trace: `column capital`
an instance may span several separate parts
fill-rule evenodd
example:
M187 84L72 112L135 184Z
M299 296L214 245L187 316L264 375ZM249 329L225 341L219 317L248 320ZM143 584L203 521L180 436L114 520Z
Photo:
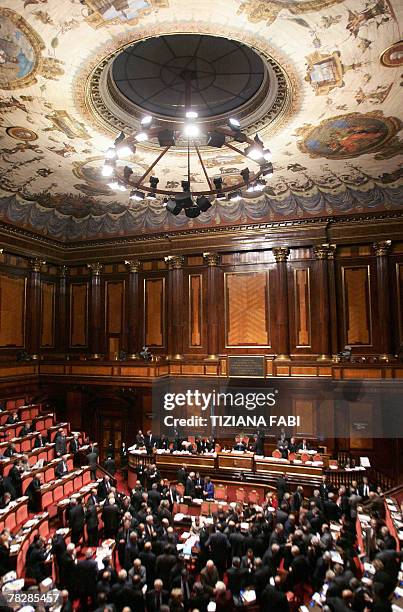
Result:
M65 278L67 276L68 272L69 269L67 265L60 265L58 268L59 273L59 277L61 278Z
M382 257L387 256L391 246L392 242L391 240L383 240L385 241L381 241L373 243L373 248L376 256L378 257Z
M40 273L41 271L41 267L46 264L46 261L40 258L34 258L29 260L32 272L35 272Z
M326 243L323 244L314 246L314 254L316 259L321 260L334 259L334 254L336 249L336 245L332 244L333 245Z
M165 262L167 263L170 270L178 269L182 269L184 262L184 257L181 255L169 255L164 258Z
M204 252L203 254L203 258L208 267L214 267L218 266L221 262L221 256L219 253L209 252Z
M289 248L287 247L273 247L272 251L275 258L277 264L278 263L287 262L287 260L289 253Z
M91 270L92 277L93 276L100 276L101 271L104 265L99 262L95 262L93 263L89 263L87 264L87 268Z
M139 260L135 259L136 260L125 260L125 265L130 269L128 270L132 273L137 273L139 272L141 267L141 263Z

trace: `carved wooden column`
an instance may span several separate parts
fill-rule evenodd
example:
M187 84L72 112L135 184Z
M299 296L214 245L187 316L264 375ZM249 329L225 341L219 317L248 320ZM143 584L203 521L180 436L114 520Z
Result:
M376 242L372 245L376 255L377 268L377 289L378 311L378 317L377 326L379 330L379 338L381 354L380 359L384 361L389 361L392 357L393 350L392 349L391 311L390 296L390 290L388 262L388 255L391 245L391 240Z
M42 265L43 265L47 262L39 258L30 259L31 270L28 287L28 302L29 306L28 311L28 351L31 355L32 359L39 359L40 340L41 330L41 278L40 274Z
M336 357L339 351L338 332L337 298L336 285L335 264L336 244L330 244L328 251L328 260L327 264L328 272L329 300L329 315L330 337L331 354L333 359Z
M206 252L203 255L204 260L208 267L207 276L207 342L208 360L217 360L219 351L218 309L218 292L217 288L218 276L218 267L221 261L220 253Z
M174 360L183 360L183 291L183 269L184 257L180 255L165 256L165 260L168 264L169 270L168 299L168 354L167 359Z
M289 253L288 247L276 247L272 248L276 263L277 280L276 285L277 289L276 296L276 319L278 351L277 352L276 361L286 361L290 360L289 349L289 321L288 298L287 260Z
M68 271L68 267L62 264L59 268L59 276L58 299L58 321L57 319L59 351L64 352L68 352L68 341L67 337L68 325L67 319L68 315L67 302L67 289L66 278Z
M331 359L330 324L330 311L328 265L329 252L331 251L329 244L324 244L314 247L314 253L317 260L316 264L317 270L318 292L318 317L319 345L319 352L318 361L327 361Z
M91 356L95 359L99 359L101 355L102 309L101 300L101 272L103 265L98 262L87 264L87 266L91 271L90 299L89 320L89 349Z
M126 260L125 263L129 270L127 305L127 349L129 359L138 359L138 353L141 349L140 326L139 281L139 273L141 264L139 260Z

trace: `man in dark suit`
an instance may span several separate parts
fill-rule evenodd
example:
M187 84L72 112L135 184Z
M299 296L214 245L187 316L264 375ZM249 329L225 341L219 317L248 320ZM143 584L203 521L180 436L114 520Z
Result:
M288 601L285 593L279 590L280 588L280 578L276 575L275 582L275 586L268 584L264 589L261 596L260 607L261 612L290 612Z
M110 499L110 503L104 505L102 513L102 520L104 524L104 534L106 538L115 538L119 527L120 519L120 513L117 505L115 501L115 498L111 497Z
M29 512L36 513L41 512L41 498L40 494L41 482L40 477L36 475L32 480L26 489L25 493L28 497L28 506Z
M206 543L206 548L210 549L210 558L213 560L221 579L226 568L226 564L228 553L230 549L230 545L227 536L221 531L219 526L217 530L212 532L209 537Z
M73 543L77 545L80 540L83 536L85 520L85 515L82 503L82 499L78 498L77 500L73 498L71 501L72 506L69 513L69 518L68 523L73 535L71 537Z
M69 472L67 464L65 459L63 458L56 466L55 471L55 475L57 478L61 478Z
M228 587L232 594L236 596L239 596L240 591L244 588L248 574L249 573L247 568L241 566L241 559L235 555L232 560L232 565L227 571L228 583Z
M162 580L163 584L169 588L170 584L170 573L172 569L176 563L176 557L173 553L172 546L169 544L165 544L163 553L157 557L156 564L155 573L156 577Z
M166 498L167 499L169 503L170 510L172 513L173 506L174 504L179 502L180 500L180 495L176 488L175 484L171 483L168 490Z
M88 546L98 546L98 527L99 523L98 518L98 507L96 503L90 503L90 499L93 499L93 496L91 496L87 502L87 506L85 516L85 521L87 529L88 542Z
M12 457L15 453L16 455L16 448L14 444L13 443L9 443L4 453L4 457Z
M28 435L29 434L34 432L35 430L35 426L31 424L31 422L30 421L26 421L19 433L19 437L23 437Z
M147 612L159 612L162 605L168 605L169 595L168 591L163 589L163 581L157 578L154 582L154 588L147 592L146 597Z
M301 443L298 444L298 451L301 452L305 452L309 450L309 446L306 439L304 438Z
M39 448L43 448L46 444L46 439L43 435L39 433L35 438L34 446L33 447L34 449Z
M182 484L185 486L188 475L187 467L184 463L177 471L177 482Z
M37 584L46 578L46 574L45 563L47 556L46 550L44 547L42 538L39 538L33 546L30 552L29 548L27 552L26 565L26 577L33 578Z
M78 562L76 571L78 592L80 597L80 604L83 609L88 609L88 598L91 598L91 602L95 602L96 594L97 573L98 569L97 563L93 558L93 553L92 549L88 549L85 554L85 559Z
M15 424L19 422L18 413L14 411L14 412L9 415L6 421L7 426L8 425Z
M98 458L98 454L93 450L86 455L87 462L90 467L91 475L92 479L96 481L96 474Z
M22 469L21 463L18 459L14 464L9 473L9 478L14 489L16 494L17 499L22 495L22 479L21 475Z
M329 487L327 483L326 475L324 473L322 476L322 481L319 487L320 495L321 498L323 502L328 500L329 493L330 491Z
M151 430L148 430L145 435L144 438L144 443L148 454L151 454L152 450L154 447L156 443L156 441L153 435L152 434Z
M285 494L287 491L288 493L288 483L287 474L285 473L277 479L276 487L277 489L277 498L279 502L280 504Z
M115 461L113 457L107 457L104 463L104 466L107 471L113 476L115 475L116 471Z
M334 500L334 494L329 492L328 496L328 500L324 502L324 511L327 521L338 521L341 515L341 510L337 504Z
M152 551L152 545L151 541L146 541L144 544L143 551L139 553L139 557L141 561L141 564L145 567L146 571L146 577L147 585L148 589L151 589L154 583L155 575L156 555Z
M73 438L70 443L69 448L69 452L73 454L73 462L74 466L79 466L79 452L80 446L79 437L78 433L74 433Z
M148 502L152 509L154 513L156 512L159 505L161 501L161 495L158 490L158 485L157 483L153 483L151 490L148 491Z
M107 497L111 491L112 486L110 481L110 477L106 474L103 479L101 481L98 486L98 497L100 501L101 501L107 498Z
M359 485L358 489L358 493L360 497L361 497L363 502L366 502L369 498L369 496L370 492L374 490L370 485L367 476L363 476L363 481L361 485Z
M63 429L61 427L56 435L55 442L55 452L56 456L61 456L66 454L67 452L67 445L66 436Z
M188 477L186 481L185 488L185 496L190 497L193 499L195 496L195 473L191 472Z

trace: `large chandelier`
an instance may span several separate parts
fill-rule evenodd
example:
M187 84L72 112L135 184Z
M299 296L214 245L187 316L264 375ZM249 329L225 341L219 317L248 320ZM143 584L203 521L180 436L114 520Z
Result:
M183 71L182 77L186 87L186 99L184 119L170 122L148 114L142 118L139 131L130 135L121 132L114 142L113 146L107 150L102 171L102 176L110 178L109 187L118 191L128 191L130 200L139 202L161 198L162 203L171 214L178 215L183 211L188 217L193 218L210 209L214 202L222 200L235 201L241 199L245 192L249 194L263 191L267 179L273 174L272 155L257 134L253 139L247 136L242 129L241 123L234 116L222 121L224 125L212 127L199 120L198 114L191 106L191 83L194 76L192 71ZM203 157L212 151L224 147L238 154L246 159L248 164L241 170L237 184L226 185L222 175L210 178ZM159 188L158 164L171 148L179 146L184 150L187 156L187 179L180 181L181 190ZM134 176L133 170L129 166L124 164L124 158L135 154L137 144L148 142L157 145L162 149L140 178ZM202 169L205 180L205 188L192 188L192 159L197 159Z

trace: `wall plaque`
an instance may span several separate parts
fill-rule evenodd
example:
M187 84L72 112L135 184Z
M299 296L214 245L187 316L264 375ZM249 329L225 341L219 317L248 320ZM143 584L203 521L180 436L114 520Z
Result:
M265 361L264 356L228 356L228 376L231 378L265 378Z

